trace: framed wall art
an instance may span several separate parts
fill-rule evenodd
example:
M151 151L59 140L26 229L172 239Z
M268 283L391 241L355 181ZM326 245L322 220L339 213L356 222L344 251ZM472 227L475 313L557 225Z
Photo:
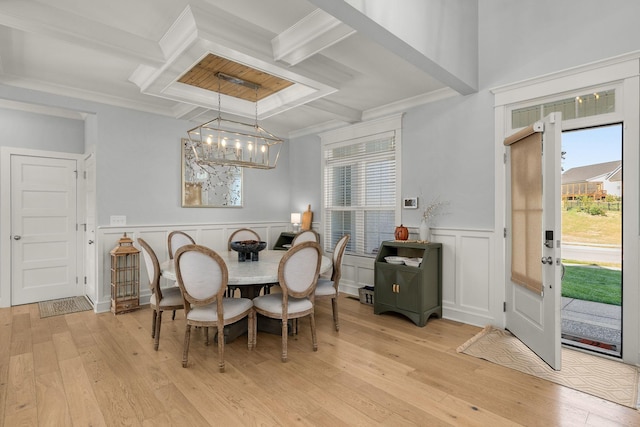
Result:
M189 139L183 138L181 142L182 182L182 207L242 207L242 199L243 179L242 168L235 166L220 166L202 165L198 163L194 152L191 148Z

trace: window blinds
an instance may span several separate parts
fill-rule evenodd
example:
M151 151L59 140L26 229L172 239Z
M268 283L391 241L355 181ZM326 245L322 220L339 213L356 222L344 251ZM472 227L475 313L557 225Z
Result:
M344 234L352 234L347 250L350 254L368 255L374 254L382 240L392 239L395 225L396 185L396 156L395 131L383 133L327 145L324 149L324 198L325 220L324 246L331 249Z

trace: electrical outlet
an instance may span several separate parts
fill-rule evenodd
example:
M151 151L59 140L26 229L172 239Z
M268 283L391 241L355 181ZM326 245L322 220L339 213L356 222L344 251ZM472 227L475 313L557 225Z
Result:
M126 216L122 215L113 215L111 216L110 217L110 225L113 226L126 226Z

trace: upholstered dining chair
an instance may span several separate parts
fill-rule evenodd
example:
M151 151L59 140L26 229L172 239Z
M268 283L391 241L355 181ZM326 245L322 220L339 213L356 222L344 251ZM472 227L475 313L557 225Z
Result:
M218 337L217 341L218 345L219 367L220 373L225 371L224 350L225 343L224 334L224 326L234 323L248 316L248 350L254 349L256 326L252 300L245 298L224 298L228 280L228 271L224 260L212 249L199 245L187 245L180 248L176 253L175 264L177 281L183 296L185 311L186 325L182 367L187 367L191 330L191 326L210 327L217 327Z
M282 258L279 264L278 273L279 282L282 292L258 296L253 301L256 313L272 318L281 319L282 327L282 347L281 358L282 362L287 362L288 319L296 320L306 316L310 317L313 350L317 352L317 341L314 310L314 295L322 258L320 246L314 242L304 242L291 248Z
M175 254L180 247L190 244L195 244L195 240L191 236L184 232L180 231L172 231L168 237L168 250L170 259L174 259Z
M228 239L228 250L231 251L231 242L236 241L240 241L251 240L262 241L258 233L248 228L240 228L231 233ZM227 296L234 296L237 286L228 286ZM271 285L265 285L265 294L270 290Z
M318 233L313 230L306 230L297 234L292 241L292 246L308 241L317 242L315 243L320 243L319 241L320 239Z
M184 232L180 231L172 231L168 237L168 250L170 259L174 259L175 254L180 247L190 244L195 244L194 240L191 236ZM175 316L176 312L173 310L172 316L172 320L175 320Z
M162 320L162 314L164 310L172 310L175 318L175 311L184 307L183 299L179 287L165 288L160 288L160 268L158 259L154 251L144 239L138 237L137 241L141 248L146 267L148 278L149 276L149 286L152 293L150 297L150 306L152 310L152 327L151 335L154 340L154 349L157 351L159 347L159 342Z
M341 269L344 252L350 239L350 234L346 234L339 239L335 246L332 259L333 263L333 269L330 279L326 278L319 278L317 283L315 295L316 300L321 299L331 299L332 305L333 318L335 326L335 330L339 331L338 305L339 285L341 274Z
M228 240L228 250L231 250L231 242L236 241L240 241L251 240L262 241L258 233L248 228L242 228L238 229L231 233Z

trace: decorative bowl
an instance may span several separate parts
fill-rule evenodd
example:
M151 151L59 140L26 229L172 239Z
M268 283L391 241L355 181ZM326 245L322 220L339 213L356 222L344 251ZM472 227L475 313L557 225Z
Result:
M238 253L238 262L251 261L258 261L259 259L258 252L266 248L267 243L262 241L250 240L243 241L234 241L230 243L230 248Z
M405 265L412 267L420 267L422 260L421 258L409 258L404 261Z

